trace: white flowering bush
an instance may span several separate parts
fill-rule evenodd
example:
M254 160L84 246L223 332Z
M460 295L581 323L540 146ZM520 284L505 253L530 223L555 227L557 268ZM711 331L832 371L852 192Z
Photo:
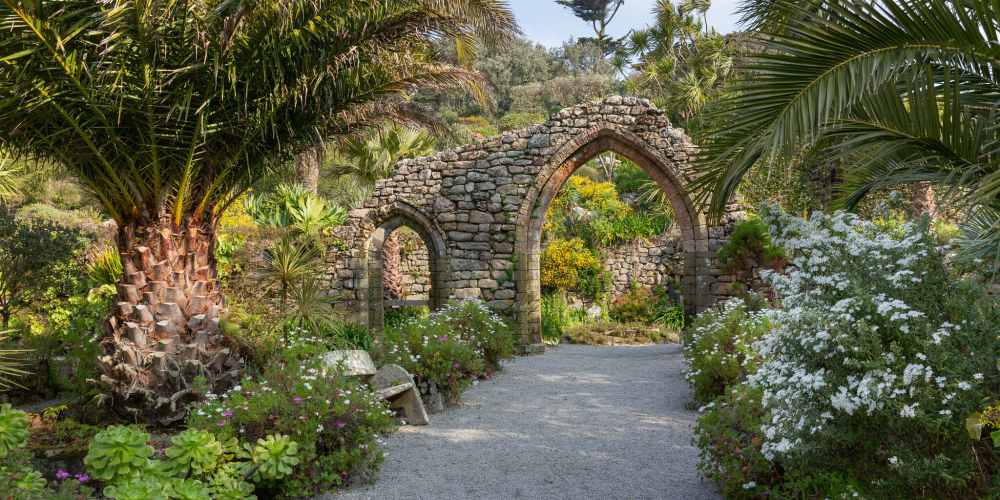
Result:
M873 494L910 497L946 497L977 494L999 486L992 476L998 460L991 447L968 440L964 419L998 394L996 330L1000 320L997 304L973 284L950 276L924 224L907 223L892 235L851 214L815 215L806 221L769 208L762 214L776 244L783 246L791 264L784 273L765 273L782 305L768 313L773 329L753 345L762 361L746 383L759 391L766 418L761 428L763 456L788 468L835 470L862 481Z
M766 303L756 295L746 298L734 297L714 308L700 314L685 333L684 342L684 354L687 362L686 379L693 387L695 399L701 403L708 403L725 393L727 388L743 381L748 373L754 371L757 357L751 346L770 328L768 317L760 308Z

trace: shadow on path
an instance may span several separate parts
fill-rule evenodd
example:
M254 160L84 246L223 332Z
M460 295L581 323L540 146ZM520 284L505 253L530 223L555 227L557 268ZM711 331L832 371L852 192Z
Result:
M697 451L691 444L691 430L697 415L683 407L690 397L682 374L683 361L679 344L633 347L597 347L566 345L548 350L544 355L518 358L506 365L504 372L464 393L462 406L431 417L431 426L405 427L387 439L387 458L377 483L354 489L326 499L696 499L719 498L713 486L701 479L696 469Z

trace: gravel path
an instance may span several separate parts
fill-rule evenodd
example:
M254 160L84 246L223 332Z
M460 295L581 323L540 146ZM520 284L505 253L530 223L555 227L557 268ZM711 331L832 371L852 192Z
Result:
M431 416L431 425L423 427L406 426L387 440L387 458L377 483L345 492L327 499L695 499L719 498L713 487L699 477L696 469L697 451L690 443L695 414L683 408L690 395L681 374L682 355L678 344L635 347L595 347L568 345L550 349L542 356L520 357L507 364L502 374L465 392L462 406Z

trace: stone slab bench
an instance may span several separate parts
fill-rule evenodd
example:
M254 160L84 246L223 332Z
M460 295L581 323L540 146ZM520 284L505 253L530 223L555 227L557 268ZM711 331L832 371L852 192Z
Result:
M411 375L403 368L394 364L389 364L377 369L368 352L363 350L336 350L324 354L324 363L330 367L342 366L346 375L360 378L371 387L380 398L389 402L391 408L396 408L401 410L407 422L413 425L429 425L429 420L418 390Z

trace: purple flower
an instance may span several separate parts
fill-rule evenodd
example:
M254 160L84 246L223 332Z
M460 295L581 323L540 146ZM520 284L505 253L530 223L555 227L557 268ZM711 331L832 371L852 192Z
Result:
M224 420L219 420L217 425L220 427L222 427L226 426L227 423L226 420L222 419Z
M75 479L81 483L85 483L89 482L90 478L90 476L85 473L79 473L75 475Z
M59 480L64 480L70 477L71 475L69 472L63 469L59 469L56 473L56 478Z
M222 416L225 417L231 417L235 414L230 410L226 410L222 412Z
M303 400L304 399L300 396L296 396L292 398L292 399L295 404L301 404Z
M453 364L453 368L456 369L458 369L462 366L457 362Z
M446 341L448 340L448 336L446 335L442 335L438 337L439 342L440 341Z
M336 420L334 425L335 425L336 428L340 429L346 426L347 425L346 422L340 420Z

